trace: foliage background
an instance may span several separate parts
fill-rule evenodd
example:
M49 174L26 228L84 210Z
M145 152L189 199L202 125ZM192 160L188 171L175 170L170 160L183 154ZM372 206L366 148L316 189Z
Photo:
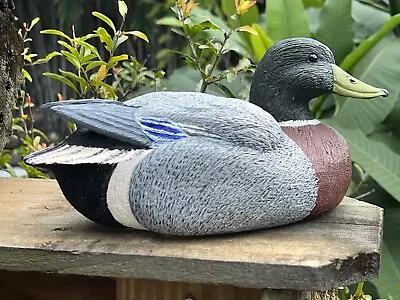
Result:
M244 58L256 64L267 48L280 39L293 36L312 36L327 44L334 52L337 63L363 81L389 90L391 97L366 102L359 100L350 100L335 96L321 97L310 104L315 116L330 124L343 134L349 143L354 164L354 178L349 194L385 207L385 221L382 266L382 276L366 285L368 291L377 296L400 300L400 231L399 227L400 203L400 43L399 39L400 1L354 0L287 0L259 2L236 22L229 17L235 12L234 0L213 1L199 0L200 5L194 12L205 17L227 32L232 26L251 26L259 35L235 32L231 37L227 49L231 50L222 57L217 66L220 71L231 70ZM132 55L149 70L164 70L166 74L161 87L170 90L195 90L201 78L197 71L190 67L187 56L191 54L185 37L172 32L171 28L178 32L181 26L170 9L176 1L126 0L129 10L125 27L143 31L151 39L149 44L131 38L119 51ZM19 0L15 14L24 21L40 16L41 20L31 33L32 41L29 47L41 57L60 48L57 43L58 37L40 34L40 30L50 28L58 29L72 36L72 24L78 37L89 33L101 25L101 21L91 15L91 11L99 11L109 16L117 25L119 17L116 1L80 0L35 1ZM43 115L37 108L41 103L57 100L57 93L61 93L65 99L77 96L66 85L41 75L45 72L57 73L58 68L72 70L63 57L55 57L49 63L26 67L32 76L33 83L26 86L36 106L34 112L37 125L55 141L70 133L63 122L51 115ZM222 82L226 90L211 85L207 92L224 95L231 93L240 98L247 98L251 73L243 73ZM223 41L222 31L202 30L198 40L200 44L215 36L215 43ZM144 83L132 91L132 96L154 89L152 85ZM96 48L104 52L103 46L97 43ZM171 49L184 54L177 55ZM199 22L194 15L194 23Z

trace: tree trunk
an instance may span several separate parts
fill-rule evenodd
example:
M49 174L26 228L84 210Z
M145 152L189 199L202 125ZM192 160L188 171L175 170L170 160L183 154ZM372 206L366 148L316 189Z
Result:
M19 86L19 82L21 74L23 59L22 55L23 45L22 39L18 34L17 30L14 24L14 17L8 8L5 8L0 11L0 151L4 147L11 132L12 120L12 109L15 103L16 98L15 93Z

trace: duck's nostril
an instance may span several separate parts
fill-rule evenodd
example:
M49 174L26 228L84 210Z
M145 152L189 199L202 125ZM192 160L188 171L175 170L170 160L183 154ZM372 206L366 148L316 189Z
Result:
M350 78L350 83L354 84L355 83L358 81L354 80L356 79Z

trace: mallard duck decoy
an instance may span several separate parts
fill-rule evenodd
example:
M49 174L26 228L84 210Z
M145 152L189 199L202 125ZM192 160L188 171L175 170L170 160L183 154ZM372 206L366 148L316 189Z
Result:
M205 235L246 231L288 224L319 215L334 208L342 199L349 185L351 174L351 164L346 142L335 130L313 119L307 104L314 97L330 93L360 98L387 96L387 91L370 86L354 78L335 65L333 55L328 47L315 40L306 38L294 38L281 41L269 49L258 66L253 79L249 102L193 92L153 92L123 103L103 100L75 100L45 104L45 108L76 123L80 128L66 140L55 147L36 152L24 158L27 164L47 168L53 171L66 198L80 213L100 224L143 229L169 235Z

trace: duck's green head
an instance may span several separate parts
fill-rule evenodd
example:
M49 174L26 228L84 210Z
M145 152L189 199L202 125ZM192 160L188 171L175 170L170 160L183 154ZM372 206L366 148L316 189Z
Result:
M332 51L325 45L313 39L307 38L290 38L277 43L268 50L258 65L253 80L250 92L250 102L256 104L269 112L279 121L306 119L313 119L308 106L310 100L321 95L333 93L344 96L365 99L389 95L386 90L373 87L351 76L336 65Z

